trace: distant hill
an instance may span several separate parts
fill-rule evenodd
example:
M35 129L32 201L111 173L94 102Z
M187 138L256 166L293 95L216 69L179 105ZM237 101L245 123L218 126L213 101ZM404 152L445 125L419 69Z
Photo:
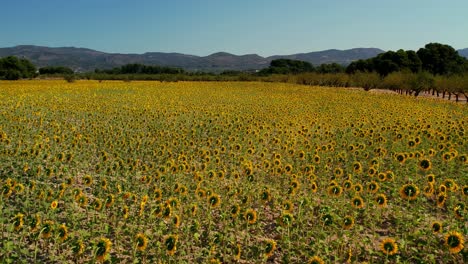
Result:
M13 55L19 57L23 57L28 59L38 67L51 66L65 66L81 72L92 71L97 68L102 69L108 69L131 63L137 63L149 65L153 65L179 67L189 71L201 71L220 72L224 70L256 70L268 67L271 60L281 58L293 59L307 61L315 65L319 65L325 63L337 63L346 65L355 60L362 59L367 59L375 56L385 51L374 48L360 48L345 50L328 50L316 52L294 54L292 55L279 55L267 57L262 57L256 54L240 55L236 55L224 52L215 53L208 56L199 56L176 53L149 52L142 54L129 54L107 53L84 48L64 47L53 48L29 45L23 45L7 48L0 48L0 57Z
M464 48L466 49L462 49L458 50L459 55L464 57L468 59L468 48Z

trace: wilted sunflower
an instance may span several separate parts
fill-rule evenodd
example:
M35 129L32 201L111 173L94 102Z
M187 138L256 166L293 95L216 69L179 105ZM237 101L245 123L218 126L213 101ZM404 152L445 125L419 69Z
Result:
M390 238L387 238L383 239L380 245L380 247L383 253L390 256L393 255L395 255L398 251L398 247L394 239Z
M404 200L409 200L411 201L416 199L419 194L419 188L414 184L410 183L402 186L399 193L400 193L401 198L406 199Z
M138 251L144 251L146 249L148 242L148 240L146 236L142 233L138 233L135 237L135 246Z
M178 236L176 235L166 235L164 239L164 243L166 250L167 254L172 256L173 255L175 254L177 248L176 247L178 239Z
M273 255L276 248L276 243L275 241L271 239L266 239L268 240L265 240L264 250L264 254L267 259L271 257Z
M442 223L438 221L434 221L431 225L431 230L432 228L433 233L439 233L441 232L443 227Z
M322 258L321 258L317 256L312 256L314 257L310 258L308 263L311 264L325 264L325 263Z
M100 262L104 262L107 258L111 248L112 242L107 238L101 237L96 244L95 255L96 259Z
M449 251L454 254L457 253L459 253L464 247L464 240L463 235L455 231L452 231L445 236L445 245L449 247Z
M362 198L359 196L355 196L351 201L352 208L353 207L357 209L361 209L364 208L365 204L363 198Z

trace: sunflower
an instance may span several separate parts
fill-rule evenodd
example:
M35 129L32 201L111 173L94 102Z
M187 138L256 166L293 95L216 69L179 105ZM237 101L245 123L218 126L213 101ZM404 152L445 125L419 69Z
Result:
M317 256L312 256L314 257L310 258L308 263L311 264L325 264L325 263L322 258L321 258Z
M180 217L178 215L174 215L172 218L172 223L173 223L175 228L179 228L180 224L181 220L180 222Z
M54 222L49 220L44 222L43 227L41 231L43 239L44 238L49 238L51 235L53 231L53 228Z
M286 212L283 212L279 220L280 224L283 226L290 226L292 223L294 218L293 216L290 212L284 211Z
M394 171L386 171L386 181L391 182L394 180L395 176L393 172Z
M424 158L419 161L418 165L421 170L426 171L430 170L432 168L432 164L430 160L425 158Z
M437 201L437 207L442 208L443 208L447 199L447 194L442 192L437 195L436 203Z
M17 213L13 219L13 224L15 231L20 231L18 230L22 229L24 222L24 214L20 213Z
M352 181L350 180L346 180L343 182L343 186L346 191L347 189L347 191L352 189L353 185Z
M384 182L387 178L386 173L382 172L380 172L379 174L378 172L377 178L378 178L380 182Z
M114 203L115 199L113 194L108 194L105 201L105 206L106 208L110 208Z
M365 207L364 199L359 196L355 196L351 201L352 208L353 207L357 209L361 209Z
M380 187L378 183L375 181L371 181L371 182L367 184L367 189L369 192L374 194L377 193Z
M276 248L276 243L275 241L271 239L266 239L268 240L265 240L264 250L264 254L267 259L271 257L273 254Z
M33 232L37 230L38 230L39 227L41 223L41 218L39 213L36 213L32 219L30 220L29 227L31 228L31 232Z
M328 187L328 195L332 196L333 197L339 197L341 195L342 191L342 190L341 186L335 185Z
M446 193L447 191L447 187L445 185L441 184L438 189L440 193Z
M402 186L399 192L401 197L404 199L409 200L411 201L416 199L419 194L419 188L414 184L410 183Z
M93 207L96 211L100 211L102 208L102 202L101 200L97 198L97 200L96 198L93 202Z
M166 219L168 219L172 214L172 208L170 204L166 203L162 206L162 208L161 215Z
M363 188L361 184L359 183L355 184L353 186L356 193L358 193L362 192Z
M310 187L311 187L312 192L315 193L317 192L318 188L318 186L316 182L312 182Z
M247 209L245 213L244 212L244 217L248 224L255 224L257 221L257 212L253 209Z
M386 238L384 239L383 239L380 245L380 247L383 253L389 256L396 254L398 251L398 246L393 238Z
M457 253L459 253L464 247L464 240L463 235L455 231L453 231L445 235L445 245L449 247L449 251L454 254Z
M85 175L83 178L83 183L87 186L91 186L93 182L93 180L91 176L89 175Z
M438 221L436 221L431 224L431 228L433 232L434 233L436 234L441 232L443 227L442 223Z
M219 206L221 202L220 196L217 194L213 193L208 197L208 201L211 207L214 208Z
M354 163L353 161L352 168L353 166L353 171L358 174L362 172L362 164L360 162L356 161Z
M111 242L108 238L102 237L101 237L96 244L95 255L96 259L100 262L104 262L107 258L111 248L112 243Z
M345 216L343 220L343 229L347 230L351 229L354 225L355 222L353 217L348 215L349 216Z
M406 157L404 153L397 153L396 155L395 153L395 158L398 162L403 163L406 161Z
M467 197L468 195L468 185L464 185L462 188L462 192L463 196Z
M71 248L74 255L77 256L83 254L85 249L85 246L82 240L78 239L75 239L72 244Z
M233 250L234 255L234 259L236 260L240 260L241 256L241 246L240 244L236 244L236 245Z
M383 208L385 208L387 205L387 198L385 194L378 194L375 199L375 200L377 203L378 207Z
M434 195L434 189L432 184L427 184L429 185L425 186L424 191L424 195L429 198L432 197L433 193Z
M148 240L146 236L142 233L138 233L135 237L135 246L138 251L144 251L146 248L148 244Z
M266 202L270 201L271 197L271 195L270 191L266 186L261 192L260 197L263 202Z
M333 216L329 214L326 214L322 216L322 220L325 226L326 225L328 226L333 224Z
M164 244L168 255L174 255L177 248L176 247L178 239L178 236L176 235L166 235L164 239Z
M230 213L232 218L238 217L236 216L239 214L240 210L240 206L238 205L232 205L229 210Z
M435 182L435 175L433 174L428 174L426 177L428 183L430 183L434 184Z
M57 231L58 233L58 237L62 242L66 240L68 237L68 229L65 224L61 224L63 225L60 225Z
M456 204L453 210L454 213L456 218L462 220L465 218L466 213L465 208L465 204L460 202Z
M289 213L293 212L294 208L294 204L290 201L288 200L286 200L282 202L282 209L286 211L287 212L291 212Z
M192 204L190 208L190 212L189 210L191 216L196 216L198 209L198 208L197 204Z

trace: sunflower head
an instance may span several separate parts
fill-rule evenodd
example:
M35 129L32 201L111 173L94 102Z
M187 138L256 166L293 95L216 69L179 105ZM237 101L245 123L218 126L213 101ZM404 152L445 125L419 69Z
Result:
M244 215L244 217L248 224L255 224L257 221L257 212L253 209L247 209Z
M440 233L442 230L443 226L441 222L437 221L436 221L431 224L431 228L434 234L435 233Z
M107 258L111 248L112 243L111 242L108 238L103 237L99 239L96 244L95 255L96 259L100 262L104 262Z
M454 254L457 253L459 253L464 247L464 240L463 235L455 231L452 231L445 236L445 244L449 249L450 252Z
M276 248L276 243L275 241L271 239L267 239L265 242L264 249L264 253L266 258L268 258L272 256Z
M353 227L355 222L353 217L351 216L345 216L343 220L343 229L349 230L350 229Z
M376 198L375 197L376 204L377 202L378 207L383 208L387 206L387 198L385 194L378 194Z
M364 208L365 204L363 198L359 196L355 196L351 201L352 208L353 207L357 209L361 209Z
M313 256L313 257L309 259L308 263L311 264L325 264L324 260L321 258L317 256Z
M398 251L398 247L394 239L390 238L385 238L387 239L383 239L380 245L380 248L384 254L391 256L391 255L395 255Z
M410 183L402 186L400 190L400 195L403 199L410 200L415 200L419 194L419 188L414 184Z
M176 235L167 235L164 239L164 244L166 251L168 255L174 255L176 251L177 248L176 247L178 239L178 236Z
M142 233L138 233L135 237L135 246L138 251L144 251L146 249L148 242L148 240L146 236Z

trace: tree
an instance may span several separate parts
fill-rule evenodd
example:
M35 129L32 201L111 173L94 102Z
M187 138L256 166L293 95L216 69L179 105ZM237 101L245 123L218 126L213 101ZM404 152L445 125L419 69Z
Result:
M457 51L453 48L451 46L438 43L428 43L425 47L418 50L417 53L422 62L422 66L423 70L427 71L435 75L445 75L458 74L463 72L464 70L465 59L459 55Z
M29 61L25 59L19 59L14 56L8 56L0 59L0 79L15 80L22 78L31 78L36 76L36 67Z
M46 74L56 74L63 75L67 74L69 75L74 73L75 72L71 69L67 67L59 66L46 66L48 67L43 67L39 69L39 74L43 75Z
M270 67L261 71L261 74L295 74L308 72L312 72L314 71L314 67L311 63L303 61L298 60L284 59L275 59L277 60L272 60L270 64Z

